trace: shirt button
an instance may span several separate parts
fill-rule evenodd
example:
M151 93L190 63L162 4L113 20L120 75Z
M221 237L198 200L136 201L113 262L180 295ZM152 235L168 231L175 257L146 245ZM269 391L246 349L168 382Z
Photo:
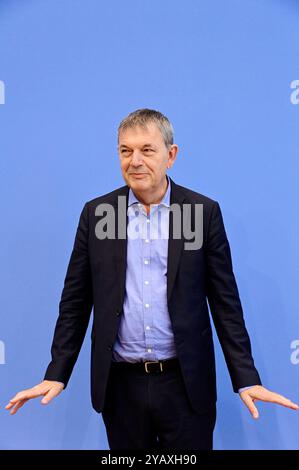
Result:
M147 302L145 305L146 308L149 308L149 304Z
M150 348L146 350L150 353L152 352L152 349L151 350Z
M145 265L149 264L149 261L148 260L144 260L144 264L147 264Z
M144 285L148 285L149 283L149 281L147 279L144 283L146 284Z
M150 219L147 219L147 223L150 223Z
M145 239L145 243L149 243L149 239Z
M146 330L150 330L150 327L148 326L146 326Z

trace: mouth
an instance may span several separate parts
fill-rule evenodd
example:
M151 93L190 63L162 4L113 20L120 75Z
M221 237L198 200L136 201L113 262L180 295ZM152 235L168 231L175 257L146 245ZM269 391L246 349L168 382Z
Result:
M138 179L143 178L147 176L147 173L129 173L129 175L133 177Z

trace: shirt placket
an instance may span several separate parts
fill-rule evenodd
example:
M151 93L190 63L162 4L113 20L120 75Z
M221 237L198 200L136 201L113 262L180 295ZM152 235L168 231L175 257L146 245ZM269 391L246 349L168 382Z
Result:
M142 206L142 228L141 232L142 254L142 290L143 312L143 321L145 340L145 358L148 360L155 360L153 329L153 320L152 297L151 274L152 265L151 250L150 228L151 222L151 214L146 213Z

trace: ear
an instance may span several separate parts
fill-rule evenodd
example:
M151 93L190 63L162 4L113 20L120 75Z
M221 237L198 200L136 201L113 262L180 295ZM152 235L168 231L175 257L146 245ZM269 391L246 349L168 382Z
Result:
M177 144L172 144L170 149L169 150L168 159L167 168L171 168L173 165L177 155L179 149Z

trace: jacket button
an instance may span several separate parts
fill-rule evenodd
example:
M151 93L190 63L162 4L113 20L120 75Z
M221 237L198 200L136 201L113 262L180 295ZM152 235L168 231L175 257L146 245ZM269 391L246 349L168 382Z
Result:
M121 312L120 310L117 310L116 313L117 316L120 316Z
M112 350L112 345L111 344L107 346L107 350L110 351Z

